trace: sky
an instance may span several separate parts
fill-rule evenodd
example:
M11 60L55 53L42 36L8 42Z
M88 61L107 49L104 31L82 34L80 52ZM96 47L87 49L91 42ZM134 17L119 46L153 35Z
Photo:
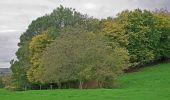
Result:
M115 17L117 13L127 9L132 10L138 8L143 9L154 10L157 8L165 8L169 10L170 10L170 0L0 0L0 68L3 68L10 67L10 63L9 63L11 59L15 59L15 52L16 52L18 48L17 43L18 45L20 35L26 30L31 21L43 15L51 13L53 9L54 9L60 5L62 5L66 7L71 7L84 14L98 18L105 18L109 16L114 17Z

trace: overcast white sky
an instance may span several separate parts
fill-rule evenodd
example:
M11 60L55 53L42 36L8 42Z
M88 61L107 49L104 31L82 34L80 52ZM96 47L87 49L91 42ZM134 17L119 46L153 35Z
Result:
M18 47L17 46L18 41L19 43L19 38L22 32L24 32L29 24L30 24L32 20L36 19L36 18L46 14L52 12L52 10L60 5L60 4L64 6L69 7L76 8L76 10L89 15L92 16L99 18L104 18L108 16L114 16L119 12L126 9L130 9L131 10L137 8L154 10L156 8L166 8L170 11L170 0L0 0L0 68L6 67L10 67L9 63L11 59L15 58L15 53Z

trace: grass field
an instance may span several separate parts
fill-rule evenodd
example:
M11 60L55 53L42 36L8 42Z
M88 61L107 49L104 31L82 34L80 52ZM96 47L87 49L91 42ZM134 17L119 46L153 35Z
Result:
M159 64L154 66L148 67L146 67L137 72L130 73L122 76L118 82L121 85L120 88L114 89L92 89L80 90L76 89L62 90L43 90L41 91L37 90L18 92L11 92L4 90L0 90L0 100L170 100L170 64Z

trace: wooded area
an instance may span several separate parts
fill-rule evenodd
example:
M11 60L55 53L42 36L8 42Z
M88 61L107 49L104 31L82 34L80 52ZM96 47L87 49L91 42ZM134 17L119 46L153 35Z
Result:
M11 77L11 83L7 85L7 87L18 90L22 90L26 87L35 89L40 86L46 86L50 88L50 85L57 86L54 88L86 88L82 85L87 83L93 81L98 87L111 88L113 87L114 82L123 71L125 69L138 66L143 66L147 64L162 60L166 60L170 58L170 13L166 10L163 9L155 11L151 11L136 9L132 11L126 10L118 14L115 18L109 17L106 19L98 19L84 15L78 12L71 8L66 8L62 6L54 9L52 13L41 17L35 20L31 23L26 31L21 35L20 39L19 48L17 52L16 51L17 60L11 60L11 69L13 73Z

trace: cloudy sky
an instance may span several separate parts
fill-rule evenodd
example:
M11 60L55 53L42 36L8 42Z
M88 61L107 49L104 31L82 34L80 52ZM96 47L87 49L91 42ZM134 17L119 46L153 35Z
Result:
M10 67L9 63L11 59L15 58L15 53L18 48L17 45L18 41L19 43L19 38L22 33L27 29L27 27L31 22L33 20L40 16L44 15L48 13L52 12L52 10L60 5L60 4L67 7L71 7L76 9L76 10L88 15L93 16L99 18L104 18L108 16L113 16L113 17L119 12L126 9L130 9L131 10L137 8L154 10L156 8L165 8L169 10L170 10L170 0L0 0L0 68L6 67Z

